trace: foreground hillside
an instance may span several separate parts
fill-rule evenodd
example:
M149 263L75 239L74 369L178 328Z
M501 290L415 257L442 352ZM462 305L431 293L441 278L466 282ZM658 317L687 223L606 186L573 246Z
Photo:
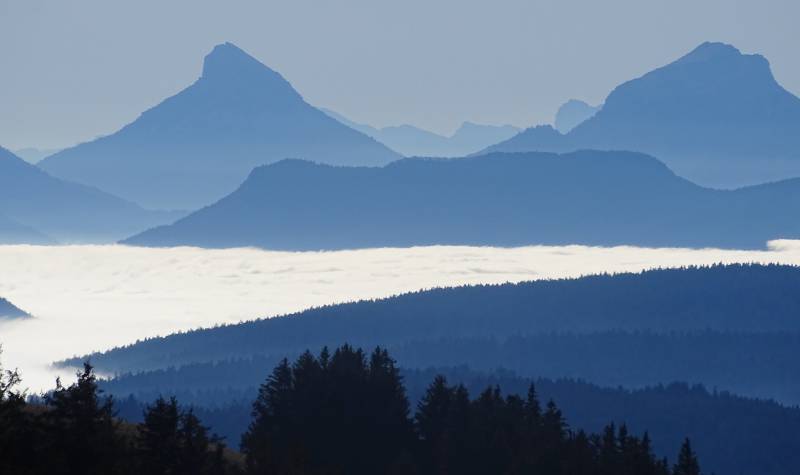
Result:
M205 58L201 77L186 89L160 103L114 134L58 152L38 163L45 171L59 177L100 188L152 209L195 209L213 202L236 188L254 167L285 158L300 158L340 165L382 165L401 156L374 140L342 124L305 102L299 93L279 74L230 43L217 45Z
M800 176L800 99L777 83L765 58L759 55L746 55L729 45L717 43L704 43L690 53L670 64L620 85L609 94L601 110L564 135L549 127L532 128L486 150L494 152L548 151L559 152L587 149L639 151L657 156L680 175L706 186L727 188L762 183Z
M443 244L510 246L533 244L566 244L710 247L735 248L762 248L769 239L800 237L800 223L795 216L800 204L800 179L730 191L720 191L699 187L675 175L653 157L635 153L585 151L562 155L546 153L498 154L459 159L405 159L380 168L344 168L290 160L256 169L235 193L172 224L150 230L123 241L132 245L222 247L254 246L272 249L307 250Z
M655 453L650 435L637 436L625 425L606 424L596 435L579 428L571 430L561 410L552 399L544 404L532 383L524 395L503 393L497 384L472 394L463 384L449 384L443 375L432 378L412 413L403 378L386 350L376 349L370 354L346 345L331 352L324 348L317 357L307 352L291 364L285 359L270 372L252 400L249 424L241 437L241 458L226 450L221 439L212 435L192 408L182 408L174 397L158 397L153 403L140 407L143 418L134 425L118 421L114 399L103 395L90 364L85 364L75 383L67 387L59 384L32 405L17 388L21 382L17 371L0 373L0 472L27 474L176 474L187 475L335 473L366 475L377 473L435 474L538 473L543 471L555 475L591 475L631 470L638 475L700 475L699 459L688 438L683 438L673 466Z
M624 424L634 433L648 432L654 452L660 456L672 456L674 448L688 435L701 456L706 473L728 474L751 473L778 475L794 475L794 469L800 461L800 440L793 437L794 428L800 423L800 409L784 407L772 402L749 399L722 392L711 392L701 387L675 383L634 390L601 387L581 381L562 379L523 378L506 371L476 372L465 367L451 368L403 369L401 374L413 408L424 396L427 387L437 374L444 375L451 384L463 384L470 394L478 394L487 387L498 385L504 393L524 396L533 383L541 401L555 400L573 429L599 433L610 420L619 425ZM243 360L230 365L198 365L190 371L159 371L101 381L101 387L117 397L120 416L136 422L140 421L143 409L142 401L149 401L161 394L177 396L179 400L195 406L198 415L217 433L224 436L229 443L238 442L249 425L252 409L250 403L256 396L264 374L280 362L261 361L255 364ZM242 380L236 366L247 368L249 375ZM247 385L238 388L228 385L234 378ZM189 389L205 383L207 390ZM774 440L785 440L787 444L775 444ZM228 377L232 370L237 378Z
M798 339L800 335L800 268L786 266L732 265L726 266L649 271L638 274L602 275L575 279L431 290L385 299L318 308L286 316L156 338L88 357L106 373L121 373L214 361L222 375L212 381L240 387L259 368L314 347L338 345L345 341L364 346L382 345L391 349L405 367L469 365L486 371L502 366L530 376L577 377L608 385L643 386L679 379L791 403L800 403L800 386L796 385ZM202 380L200 371L193 377L175 377L175 381Z

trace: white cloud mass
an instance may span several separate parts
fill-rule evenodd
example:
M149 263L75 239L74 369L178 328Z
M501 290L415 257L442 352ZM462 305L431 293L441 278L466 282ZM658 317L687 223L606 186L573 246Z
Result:
M251 249L208 250L193 248L152 249L121 246L0 246L0 295L36 317L30 320L0 323L0 342L3 346L4 367L21 369L25 385L34 391L52 387L57 374L70 381L71 371L56 371L48 366L52 361L133 342L138 339L190 329L278 315L320 305L369 298L383 297L419 289L467 284L512 282L548 278L570 277L605 272L637 271L649 268L736 262L773 262L800 265L800 241L772 241L766 251L664 248L656 249L630 247L542 246L505 248L450 246L373 249L326 252L280 252Z

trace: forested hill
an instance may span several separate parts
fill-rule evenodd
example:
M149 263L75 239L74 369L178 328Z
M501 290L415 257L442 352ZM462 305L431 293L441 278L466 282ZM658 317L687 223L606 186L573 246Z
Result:
M763 248L770 239L800 237L800 223L795 216L800 204L800 179L729 191L702 188L678 176L652 156L628 152L581 151L562 155L547 153L499 153L459 159L403 159L382 167L337 167L289 159L255 169L236 191L172 224L151 229L125 240L125 244L162 247L186 245L213 248L252 246L272 249L307 250L447 244L507 246L538 244L637 245L655 247Z
M526 336L513 336L505 340L482 337L411 341L387 347L405 368L465 366L478 371L510 370L523 377L574 378L609 387L641 388L671 381L686 381L733 392L744 396L776 400L785 404L800 405L800 354L800 333L769 333L745 334L704 331L696 334L665 334L622 332L611 332L584 334L541 334ZM119 376L107 383L108 390L121 395L136 394L149 400L161 393L178 394L182 400L195 401L205 404L227 403L252 386L264 372L285 357L296 357L301 351L275 351L245 357L187 364L175 367Z
M712 330L724 332L800 332L800 268L781 265L720 265L710 267L652 270L640 273L589 276L576 279L538 281L515 284L458 287L411 293L391 298L316 308L290 315L150 339L89 357L105 372L123 372L258 355L282 355L325 345L334 346L346 341L371 346L379 344L395 346L415 341L432 341L444 338L498 338L502 340L512 336L570 332L583 334L616 330L664 333ZM77 365L82 357L69 362Z
M487 387L498 385L505 394L525 395L532 382L541 401L555 400L573 430L600 431L610 421L626 425L634 433L648 432L656 455L673 457L674 447L687 435L702 457L704 472L722 475L752 474L765 475L795 475L795 469L800 463L800 438L794 437L794 430L800 423L800 409L784 407L772 402L749 399L684 384L661 385L632 391L619 388L605 388L579 381L562 379L523 378L506 371L478 372L461 368L402 369L403 382L413 407L419 402L430 382L438 374L444 375L451 384L463 383L470 394L478 394ZM150 401L159 394L176 395L181 402L195 405L196 414L216 433L225 436L228 443L235 446L251 421L251 402L256 396L258 386L277 362L270 362L249 376L248 388L236 391L227 389L226 376L233 366L205 366L185 379L193 381L204 378L217 381L215 394L187 391L141 392L134 398L128 396L126 383L143 384L147 376L122 382L100 382L103 388L116 396L120 416L136 422L141 420L144 407L141 401ZM171 374L162 375L171 378L172 385L180 380L180 375Z

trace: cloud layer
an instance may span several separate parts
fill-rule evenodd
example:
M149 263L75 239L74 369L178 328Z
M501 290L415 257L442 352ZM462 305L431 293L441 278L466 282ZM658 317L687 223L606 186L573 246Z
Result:
M708 249L653 249L629 247L541 246L506 248L448 246L320 252L279 252L250 249L207 250L194 248L151 249L120 246L0 246L0 294L35 316L34 320L0 324L0 344L4 345L3 365L22 369L25 385L35 391L52 386L56 372L48 367L51 361L133 342L138 339L196 328L282 314L315 306L358 299L382 297L413 290L467 284L513 282L546 278L570 277L603 272L636 271L656 267L738 262L776 262L800 265L800 241L772 241L767 251L739 251Z

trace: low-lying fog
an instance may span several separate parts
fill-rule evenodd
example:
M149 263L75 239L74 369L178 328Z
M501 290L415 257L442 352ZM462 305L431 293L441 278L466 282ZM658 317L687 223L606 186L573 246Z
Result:
M542 246L507 248L444 246L395 249L375 249L328 252L277 252L252 249L207 250L194 248L153 249L118 246L0 246L0 295L36 317L30 320L0 323L3 367L21 369L25 385L34 391L52 387L57 373L70 380L73 372L52 370L48 363L67 357L129 343L141 338L201 327L281 314L330 303L386 296L419 289L466 284L511 282L607 272L636 271L649 268L725 262L774 262L800 264L800 241L772 241L767 251L656 249L628 247Z

